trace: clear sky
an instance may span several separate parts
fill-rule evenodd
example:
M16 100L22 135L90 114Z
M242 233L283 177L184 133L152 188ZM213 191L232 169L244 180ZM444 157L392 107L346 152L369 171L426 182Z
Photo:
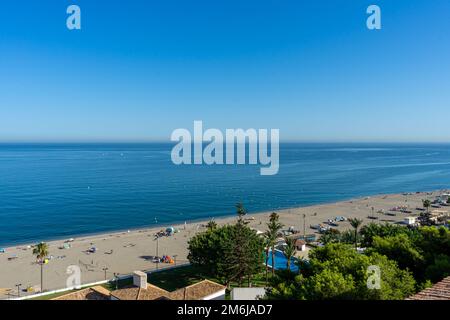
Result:
M317 0L145 0L110 1L96 0L1 0L0 5L0 141L138 141L167 140L175 128L192 128L194 120L203 120L205 126L217 128L279 128L281 140L323 141L450 141L450 0L337 0L333 1ZM382 30L372 32L366 28L366 8L371 4L380 5L382 12ZM71 4L79 5L82 12L82 31L69 31L66 27L66 8Z

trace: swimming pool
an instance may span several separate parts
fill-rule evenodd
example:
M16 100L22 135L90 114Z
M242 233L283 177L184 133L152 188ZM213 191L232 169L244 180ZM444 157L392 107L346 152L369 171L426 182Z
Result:
M276 250L275 251L275 270L286 270L287 268L287 259L282 251ZM298 272L299 269L298 266L294 263L298 260L295 258L291 258L290 270L294 272ZM269 256L268 263L269 267L272 267L272 255L270 250L269 252Z

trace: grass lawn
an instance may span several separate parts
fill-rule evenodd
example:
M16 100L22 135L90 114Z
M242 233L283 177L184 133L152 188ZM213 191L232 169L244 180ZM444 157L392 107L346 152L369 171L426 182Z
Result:
M133 284L133 278L131 277L129 278L118 280L117 284L116 281L111 281L100 285L110 291L112 291L116 290L116 286L118 289L129 286Z
M173 291L177 289L185 287L198 282L202 280L206 279L220 283L220 281L211 277L205 276L204 272L200 269L191 265L180 267L178 268L170 269L158 272L152 273L148 276L148 282L159 287L164 289L168 291Z
M205 279L224 284L219 279L209 276L199 268L191 265L187 266L181 267L175 269L162 271L161 272L153 273L148 276L148 282L169 291L173 291L180 288L194 284ZM251 283L253 287L263 287L266 285L265 276L265 272L252 276ZM230 287L238 287L238 282L231 282ZM246 287L248 283L246 278L244 280L241 287Z

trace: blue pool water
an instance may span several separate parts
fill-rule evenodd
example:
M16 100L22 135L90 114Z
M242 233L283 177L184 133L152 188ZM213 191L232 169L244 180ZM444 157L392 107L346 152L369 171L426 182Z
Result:
M287 259L285 255L281 251L277 250L275 250L275 270L286 270L287 268ZM290 270L294 272L298 272L299 268L298 267L295 263L296 259L295 258L291 258ZM269 254L268 265L271 267L273 265L272 260L272 255L270 250Z
M220 166L176 166L170 161L171 144L148 144L0 144L0 246L135 228L157 224L166 225L174 223L234 214L234 203L242 201L250 212L309 205L380 193L408 192L446 188L450 187L450 144L415 145L411 144L282 144L280 148L280 170L276 176L260 176L259 166L224 165Z

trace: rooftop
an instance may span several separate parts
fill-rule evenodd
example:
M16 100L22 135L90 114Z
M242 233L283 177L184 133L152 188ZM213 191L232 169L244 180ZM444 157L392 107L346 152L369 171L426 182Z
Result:
M146 289L134 286L127 287L122 289L115 290L111 292L111 296L119 300L155 300L162 297L167 297L171 294L167 291L158 287L148 283Z
M219 284L208 280L204 280L198 283L170 292L165 290L151 284L148 284L146 289L134 286L126 288L115 290L111 292L111 296L120 300L155 300L159 299L182 300L199 300L226 289L225 286Z
M96 287L92 287L84 289L74 292L63 295L53 299L54 300L109 300L110 298L110 291L100 286L94 286Z
M209 280L204 280L197 283L177 290L170 293L169 298L173 300L200 300L211 295L220 291L225 290L226 287L220 284L213 282Z
M60 296L53 299L54 300L109 300L111 299L124 300L201 300L207 297L218 293L225 290L226 287L222 285L209 280L204 280L195 284L170 292L149 283L147 284L147 288L142 288L135 286L131 286L112 291L111 292L103 287L97 286L83 289Z
M424 290L406 299L407 300L450 300L450 276L437 283L431 287Z

